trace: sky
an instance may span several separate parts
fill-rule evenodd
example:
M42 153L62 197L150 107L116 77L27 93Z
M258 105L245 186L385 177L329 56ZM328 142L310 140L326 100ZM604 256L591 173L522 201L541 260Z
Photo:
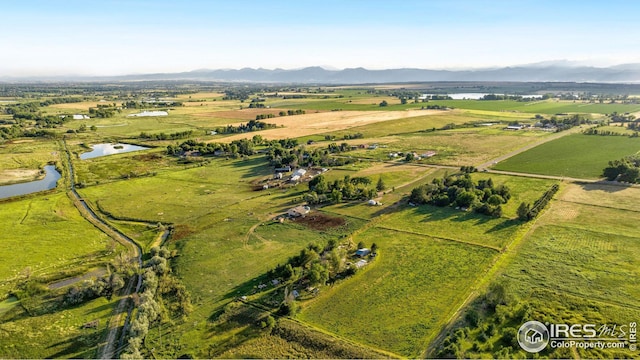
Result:
M288 69L316 66L337 69L360 67L371 69L403 68L460 69L509 66L559 60L602 66L626 63L640 63L640 30L636 25L640 11L640 1L544 0L406 0L397 1L355 0L266 0L259 1L149 0L4 0L0 5L0 76L113 75L189 71L199 69L281 68Z

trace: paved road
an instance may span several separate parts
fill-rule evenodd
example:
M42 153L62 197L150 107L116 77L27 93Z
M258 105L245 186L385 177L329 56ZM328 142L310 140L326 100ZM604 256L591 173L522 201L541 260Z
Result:
M132 310L132 304L129 300L131 294L139 292L142 279L139 274L135 278L130 280L122 291L122 298L118 303L111 319L108 325L108 332L104 343L99 350L99 359L114 359L117 355L117 349L124 339ZM129 254L136 262L140 268L142 265L142 250L136 242L118 230L108 224L100 218L75 189L73 164L65 142L64 145L69 172L69 178L70 188L69 195L72 201L84 218L113 239L127 248ZM127 315L121 334L119 342L118 335L122 321L122 317Z

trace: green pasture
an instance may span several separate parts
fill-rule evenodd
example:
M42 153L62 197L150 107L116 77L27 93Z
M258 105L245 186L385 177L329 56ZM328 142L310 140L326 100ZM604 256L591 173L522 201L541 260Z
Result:
M108 245L111 241L108 237L82 218L65 194L60 193L11 202L5 202L0 205L0 228L12 230L3 234L1 240L5 248L14 250L0 253L0 296L10 289L14 281L22 277L25 269L29 268L32 277L48 277L66 271L77 271L82 268L87 268L109 260Z
M354 241L364 241L368 246L374 241L380 248L380 255L352 278L345 280L322 292L318 298L303 304L303 311L299 316L302 320L351 339L407 357L419 357L429 340L447 320L448 315L466 298L479 275L486 270L497 251L452 242L436 240L426 236L414 235L381 228L373 228L359 235Z
M619 159L625 156L634 154L640 151L640 138L631 138L620 136L601 136L573 134L543 144L505 160L494 166L495 169L509 171L592 179L601 177L602 171L609 161Z

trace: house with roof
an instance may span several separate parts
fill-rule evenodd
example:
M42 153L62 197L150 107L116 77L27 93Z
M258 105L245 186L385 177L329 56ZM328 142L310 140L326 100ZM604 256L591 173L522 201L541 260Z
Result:
M288 210L287 214L289 217L294 218L302 217L309 213L311 209L310 208L309 206L298 206Z
M356 251L355 255L359 257L363 257L369 255L371 252L371 250L367 248L361 248Z

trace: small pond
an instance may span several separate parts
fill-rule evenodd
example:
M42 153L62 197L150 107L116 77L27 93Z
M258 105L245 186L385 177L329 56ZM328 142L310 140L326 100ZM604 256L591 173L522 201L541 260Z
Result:
M116 144L104 143L102 144L98 144L92 145L92 151L80 154L80 159L84 160L98 157L116 154L137 151L150 149L148 147L144 147L135 145L118 143Z

